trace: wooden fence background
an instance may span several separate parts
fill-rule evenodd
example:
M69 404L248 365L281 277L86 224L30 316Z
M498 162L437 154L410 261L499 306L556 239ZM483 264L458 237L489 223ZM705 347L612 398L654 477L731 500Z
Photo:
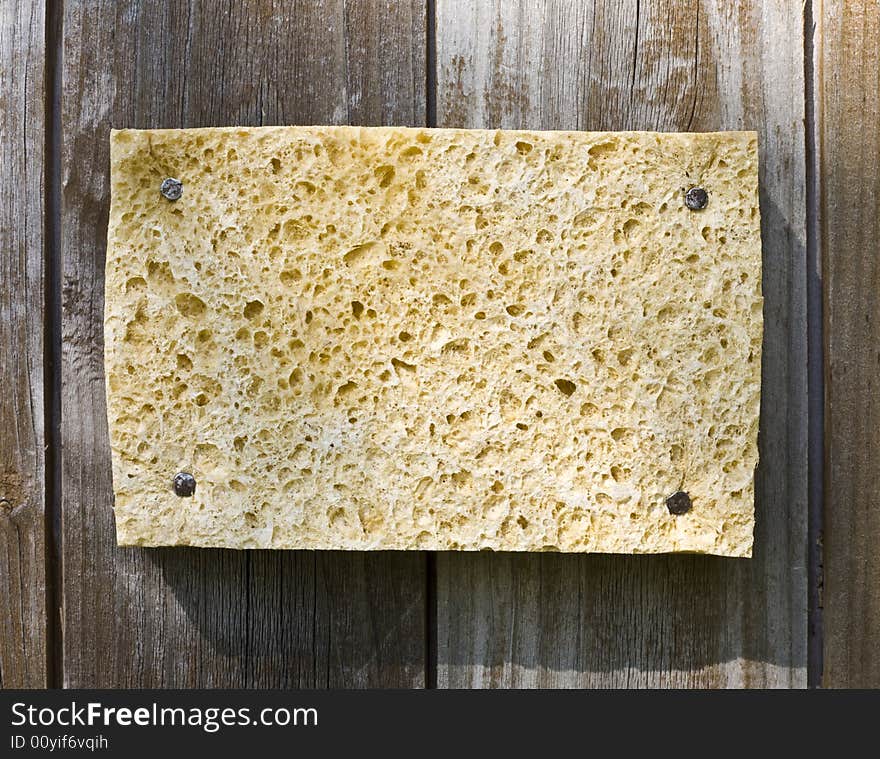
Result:
M0 5L0 661L1 687L594 687L733 687L880 686L880 308L880 6L873 0L279 0L1 0ZM103 267L108 206L108 139L110 127L176 127L332 123L524 128L695 130L756 129L760 132L766 326L755 559L749 561L697 556L607 556L423 553L364 554L116 548L113 523L102 358Z

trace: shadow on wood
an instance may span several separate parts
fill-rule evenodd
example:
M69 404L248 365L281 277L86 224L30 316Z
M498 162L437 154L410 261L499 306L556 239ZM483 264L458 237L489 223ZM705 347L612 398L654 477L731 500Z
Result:
M182 613L186 620L186 640L178 640L176 630L165 627L163 645L166 657L199 660L199 682L232 682L244 687L421 687L424 682L424 586L411 580L423 577L424 554L281 551L235 551L215 549L164 548L142 550L149 562L160 570L165 589L164 614L172 618Z

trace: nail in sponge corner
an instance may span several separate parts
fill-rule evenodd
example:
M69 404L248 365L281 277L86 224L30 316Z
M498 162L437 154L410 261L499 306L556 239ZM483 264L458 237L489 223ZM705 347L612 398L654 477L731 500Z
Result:
M267 127L113 132L105 305L105 362L118 543L248 548L480 550L646 553L685 551L733 556L751 555L762 343L761 251L756 136L753 132L689 134L552 132L337 127ZM171 484L177 472L191 472L197 483L192 497L177 497ZM707 208L689 211L683 197L693 185L708 190ZM693 504L686 514L670 514L665 499L683 489ZM182 196L171 202L159 192L168 176L182 181Z

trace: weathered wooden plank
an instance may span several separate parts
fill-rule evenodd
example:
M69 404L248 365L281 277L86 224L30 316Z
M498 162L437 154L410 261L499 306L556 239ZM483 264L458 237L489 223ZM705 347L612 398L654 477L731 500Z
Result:
M600 687L605 686L804 686L806 682L806 304L803 19L801 5L775 0L742 3L731 0L676 2L576 2L437 0L438 122L441 126L669 130L757 129L760 133L764 259L765 329L755 559L744 561L695 556L440 555L438 559L438 683L442 686Z
M880 55L880 6L873 0L824 0L814 12L817 23L815 41L819 187L825 306L826 488L824 530L824 684L831 687L880 688L880 558L876 549L880 538L880 297Z
M45 74L45 3L11 0L0 5L0 165L4 181L0 185L0 395L0 687L47 687L47 588L46 569L44 415L44 268Z
M108 203L108 140L110 127L169 127L279 123L424 123L424 10L419 3L250 1L221 5L213 2L163 3L67 0L64 19L63 180L63 351L64 681L67 686L290 687L421 686L424 682L425 559L423 555L252 552L117 549L113 529L102 354L103 269Z

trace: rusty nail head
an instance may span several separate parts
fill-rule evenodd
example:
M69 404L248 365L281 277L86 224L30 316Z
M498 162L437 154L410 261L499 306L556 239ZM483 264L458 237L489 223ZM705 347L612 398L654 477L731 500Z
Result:
M174 477L173 482L173 486L175 494L180 497L192 497L196 488L196 481L192 474L185 472L179 472Z
M706 190L700 187L692 187L685 193L685 203L688 208L695 211L704 209L708 203L708 194Z
M678 491L666 499L666 505L670 513L674 515L681 515L687 513L692 508L692 503L688 493L682 491Z
M161 194L167 199L172 201L176 201L182 196L183 186L181 181L175 178L168 177L163 181L160 187Z

